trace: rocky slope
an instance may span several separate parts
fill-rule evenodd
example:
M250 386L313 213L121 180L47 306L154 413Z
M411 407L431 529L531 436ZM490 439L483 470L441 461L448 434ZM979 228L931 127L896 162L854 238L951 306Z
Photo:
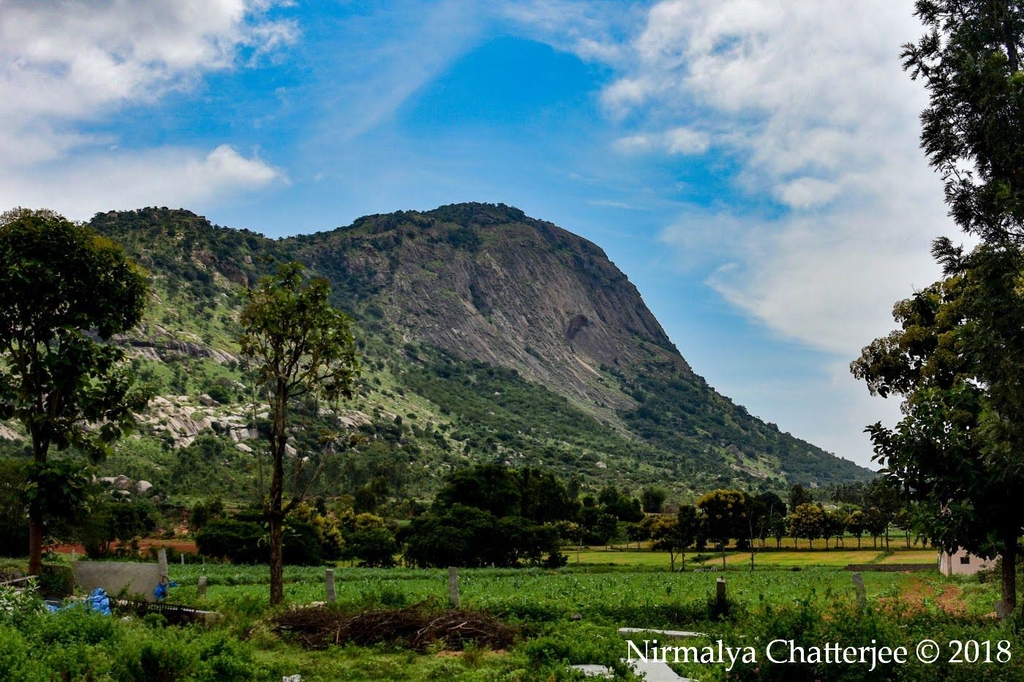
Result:
M248 231L216 227L188 211L160 209L97 214L91 226L121 243L151 274L155 294L144 326L120 341L132 350L139 375L162 394L142 417L147 426L142 438L161 442L161 453L127 444L111 466L129 467L128 475L171 486L177 468L203 434L214 436L233 452L252 458L262 409L251 409L233 338L245 288L286 260L298 260L331 282L334 304L352 314L364 359L360 394L339 416L367 437L341 468L337 492L385 478L393 494L426 495L450 468L481 459L550 466L588 486L611 482L631 488L658 482L685 497L725 485L780 490L795 482L818 485L870 477L871 473L760 421L713 390L682 358L631 284L596 244L504 205L459 204L428 211L369 216L336 230L274 241ZM224 462L251 476L252 467L225 455Z

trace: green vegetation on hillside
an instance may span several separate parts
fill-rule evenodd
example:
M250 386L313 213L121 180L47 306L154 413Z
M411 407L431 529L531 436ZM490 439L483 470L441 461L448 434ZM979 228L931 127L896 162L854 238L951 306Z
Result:
M545 384L515 356L484 360L458 347L441 347L417 334L423 325L440 324L459 306L469 305L492 321L511 314L514 304L485 277L472 280L464 301L443 286L454 281L453 267L473 267L503 253L557 281L575 277L597 292L610 292L643 306L631 285L595 245L510 207L462 203L430 211L368 216L331 232L274 241L248 231L217 227L187 211L154 208L97 214L90 226L116 241L148 271L154 293L141 328L122 342L132 347L135 375L168 402L150 406L140 433L120 446L98 474L145 478L175 498L209 494L244 499L255 488L256 462L238 443L256 451L262 446L251 438L266 424L246 406L251 388L238 363L235 342L244 289L283 262L298 259L331 282L333 305L351 314L364 370L355 398L346 408L361 442L336 456L325 473L327 494L352 494L379 478L387 481L386 504L402 506L430 498L447 472L474 462L507 461L516 466L546 466L565 479L576 474L584 488L595 490L610 482L637 493L643 486L662 485L676 501L692 500L709 489L728 485L783 492L794 482L825 484L866 478L869 473L755 419L688 370L647 310L639 310L631 348L621 347L617 359L595 367L583 394L554 381ZM217 441L216 469L191 457L191 424L211 424L199 435ZM550 348L540 343L522 349L531 367L554 367ZM429 272L434 291L407 290L406 272ZM562 339L565 329L552 329L549 338ZM532 260L534 250L554 258Z

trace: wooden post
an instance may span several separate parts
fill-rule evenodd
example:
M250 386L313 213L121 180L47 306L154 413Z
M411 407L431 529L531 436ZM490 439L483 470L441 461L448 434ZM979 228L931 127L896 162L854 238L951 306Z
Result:
M186 565L185 564L185 557L184 553L182 553L178 556L180 556L180 561L182 566Z
M199 576L197 591L199 596L205 596L206 594L208 581L206 576Z
M724 578L718 578L716 584L716 602L719 609L724 610L726 606L727 599L726 588L726 582Z
M459 608L460 604L460 597L459 592L457 568L453 566L449 568L449 601L452 608Z
M160 548L158 551L158 563L160 571L163 576L168 576L168 567L167 552L165 548Z
M326 575L325 579L326 583L326 598L329 603L333 603L336 601L335 578L333 569L326 569Z
M856 591L856 597L858 606L863 607L866 602L866 594L865 587L861 573L857 572L852 575L852 581Z

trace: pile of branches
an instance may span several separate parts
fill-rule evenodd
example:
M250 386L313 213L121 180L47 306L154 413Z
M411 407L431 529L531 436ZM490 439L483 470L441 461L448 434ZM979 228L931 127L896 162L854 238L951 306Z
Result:
M447 650L462 650L467 643L492 649L508 648L514 641L515 631L489 614L470 610L438 610L419 604L400 609L366 610L353 614L327 607L300 608L280 614L271 619L272 628L279 633L290 636L306 649L324 649L329 646L350 643L365 645L384 643L399 644L420 652L439 642Z

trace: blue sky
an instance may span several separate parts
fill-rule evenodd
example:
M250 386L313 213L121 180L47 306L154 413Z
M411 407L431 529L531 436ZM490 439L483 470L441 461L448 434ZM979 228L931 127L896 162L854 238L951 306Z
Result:
M899 46L920 34L910 0L795 3L765 0L422 2L275 2L271 0L141 0L131 3L0 0L0 207L45 206L82 220L101 210L160 206L187 207L222 225L249 228L274 237L332 229L367 214L469 201L503 202L591 239L631 278L682 353L712 385L765 420L864 465L871 459L864 424L897 417L896 403L873 398L848 375L847 365L867 342L891 329L891 304L939 276L928 256L929 241L940 233L957 237L942 205L941 187L917 146L917 118L925 93L899 69Z

